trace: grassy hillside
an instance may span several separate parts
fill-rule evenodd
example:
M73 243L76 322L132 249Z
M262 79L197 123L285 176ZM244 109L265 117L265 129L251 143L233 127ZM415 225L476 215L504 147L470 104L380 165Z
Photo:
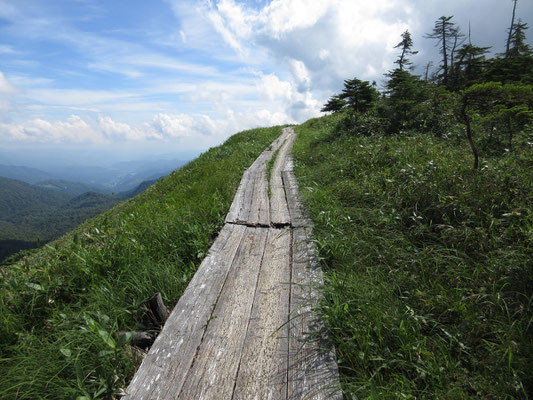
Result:
M441 399L524 399L533 397L533 237L533 149L524 134L512 153L497 155L483 154L479 172L472 169L472 156L462 132L441 137L410 132L390 137L362 125L347 132L343 127L344 113L308 121L299 128L294 150L302 194L315 225L315 238L326 272L325 299L320 309L328 322L339 360L344 393L347 399L396 399L400 398Z
M10 266L1 267L0 292L0 399L92 399L115 398L125 386L135 370L135 357L117 341L117 330L135 330L143 312L140 305L155 292L161 292L168 306L173 306L183 291L222 225L243 172L255 159L281 132L281 127L245 131L233 136L223 145L210 150L139 195L88 221L61 239Z

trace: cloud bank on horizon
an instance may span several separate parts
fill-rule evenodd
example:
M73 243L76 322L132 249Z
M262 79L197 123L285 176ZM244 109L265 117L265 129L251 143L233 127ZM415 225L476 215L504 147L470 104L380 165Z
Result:
M247 128L297 122L320 115L320 108L329 96L341 89L344 79L356 77L381 83L385 72L392 69L401 33L409 28L419 53L413 60L420 70L431 59L438 65L438 54L433 42L423 38L440 15L454 15L454 21L466 32L471 28L473 44L492 47L495 54L503 50L512 10L512 0L375 0L371 2L360 0L246 0L156 0L148 2L137 0L94 1L84 0L17 0L0 0L0 138L3 143L33 146L40 144L67 145L71 144L116 145L127 143L159 143L167 150L174 144L182 149L201 150L220 143L231 134ZM533 1L518 0L517 14L524 22L533 23ZM532 44L530 30L527 41Z

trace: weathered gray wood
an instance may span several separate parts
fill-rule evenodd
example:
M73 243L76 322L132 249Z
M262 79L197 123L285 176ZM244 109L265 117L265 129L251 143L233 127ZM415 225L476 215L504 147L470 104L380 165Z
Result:
M255 179L253 183L253 194L249 209L248 216L246 219L247 224L255 226L268 226L270 223L270 209L268 193L268 186L266 176L266 167L264 166L255 171Z
M304 208L299 199L298 185L292 170L292 160L290 156L286 164L286 170L282 171L282 177L284 189L285 189L290 218L292 227L303 227L310 226L311 223L305 213Z
M280 149L271 172L270 186L271 190L270 207L270 213L271 223L276 226L290 224L290 217L281 173L285 167L286 160L291 149L295 136L292 128L285 128L283 133L286 133L287 137Z
M240 247L235 257L235 261L209 323L194 363L189 371L179 399L231 399L249 321L258 278L269 229L261 228L247 228Z
M253 399L278 400L287 399L288 335L288 325L290 282L290 229L269 229L269 233L258 283L253 303L252 313L245 340L243 353L233 395L233 400Z
M313 399L317 400L328 399L342 399L339 384L338 369L334 350L327 339L325 326L314 311L320 299L319 287L323 284L322 272L314 254L314 248L309 239L311 228L298 228L293 230L292 253L292 281L290 306L288 395L290 399Z
M238 225L225 225L215 242L171 314L166 323L130 384L125 399L174 399L176 394L181 390L185 377L200 344L206 327L223 286L246 228Z
M231 222L236 222L237 218L243 212L241 211L244 206L244 198L246 189L249 188L251 179L250 172L248 169L243 174L238 188L231 205L225 220L226 223Z
M254 162L245 172L226 218L226 223L233 223L259 226L266 226L270 225L270 202L268 196L268 183L266 179L266 164L271 158L273 154L285 141L291 132L284 129L282 133L272 144L269 148L262 152Z
M294 137L292 129L286 128L270 147L263 152L245 172L227 217L225 226L173 311L127 390L126 399L310 399L341 398L335 356L325 337L324 326L313 311L320 298L318 288L322 282L322 275L310 240L310 223L298 198L298 187L294 175L290 152ZM279 152L272 173L270 200L266 178L267 162L278 148ZM268 228L273 225L282 225L284 229Z

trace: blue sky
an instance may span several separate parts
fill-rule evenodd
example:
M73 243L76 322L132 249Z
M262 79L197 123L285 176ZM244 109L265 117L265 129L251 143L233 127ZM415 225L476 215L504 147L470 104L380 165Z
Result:
M512 9L512 0L331 0L327 1L311 0L112 0L0 0L0 154L19 152L36 153L52 148L74 152L80 150L107 151L108 157L122 159L143 154L197 153L221 142L238 130L283 123L297 123L318 115L323 102L342 87L343 79L357 77L383 83L383 73L392 68L396 53L393 47L407 28L412 32L418 55L412 59L420 70L429 59L438 65L438 54L433 42L423 38L440 15L452 15L465 33L470 22L474 44L493 46L496 53L503 49ZM518 17L533 25L533 1L518 0ZM533 33L529 30L529 44Z

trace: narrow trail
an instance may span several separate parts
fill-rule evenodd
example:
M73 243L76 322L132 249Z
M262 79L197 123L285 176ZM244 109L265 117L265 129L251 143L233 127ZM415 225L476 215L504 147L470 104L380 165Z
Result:
M285 128L281 136L272 143L245 172L226 219L225 225L176 306L129 386L125 399L276 399L342 399L339 388L336 358L325 337L323 325L311 311L320 297L315 287L322 282L322 273L315 257L312 243L308 240L311 232L311 223L305 215L300 202L290 154L295 135L292 128ZM277 156L268 181L267 164L277 150Z

